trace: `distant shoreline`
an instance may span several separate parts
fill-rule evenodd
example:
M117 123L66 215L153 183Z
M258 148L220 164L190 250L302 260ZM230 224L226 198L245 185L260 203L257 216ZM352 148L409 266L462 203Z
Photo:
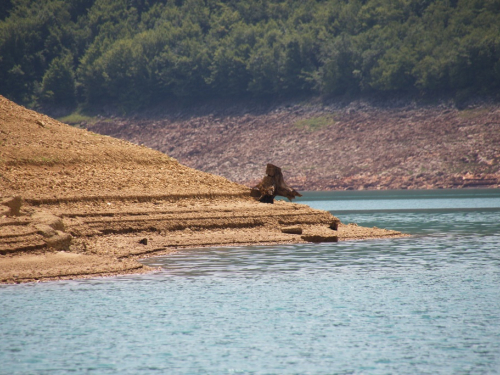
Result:
M125 117L109 114L91 118L76 124L92 131L148 146L174 157L185 165L227 178L250 187L262 179L262 166L269 162L282 167L285 178L298 190L371 190L500 187L500 102L492 100L476 100L459 109L449 100L438 100L433 103L422 103L410 98L360 98L349 100L339 98L294 100L263 103L242 101L203 103L197 106L175 108L167 105Z

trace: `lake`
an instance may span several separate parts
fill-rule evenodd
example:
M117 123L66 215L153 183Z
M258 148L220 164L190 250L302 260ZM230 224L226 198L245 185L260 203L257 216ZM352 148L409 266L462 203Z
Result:
M330 211L344 222L403 231L413 236L395 239L352 241L324 244L208 248L183 251L173 255L146 259L145 264L162 267L160 272L144 275L0 286L0 374L334 374L500 374L500 189L476 190L308 192L298 202Z

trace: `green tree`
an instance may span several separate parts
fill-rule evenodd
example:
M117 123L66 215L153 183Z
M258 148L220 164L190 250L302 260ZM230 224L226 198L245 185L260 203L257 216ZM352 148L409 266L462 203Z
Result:
M56 105L67 100L89 105L111 103L125 108L171 98L198 99L218 97L252 96L284 96L306 93L314 94L377 93L418 90L422 94L449 91L471 94L478 92L496 94L500 86L500 2L496 0L271 0L39 0L6 0L0 7L0 93L24 104Z
M359 62L360 56L352 37L348 35L342 34L323 46L323 52L322 65L319 70L318 85L323 93L328 94L334 94L357 93L360 89L360 77Z
M75 105L76 101L75 92L75 77L73 69L73 56L69 53L61 57L56 57L50 64L43 77L41 87L41 96L40 98L43 103L55 106L71 107Z
M11 10L13 5L11 0L5 0L0 3L0 21L6 19L9 14L10 10Z

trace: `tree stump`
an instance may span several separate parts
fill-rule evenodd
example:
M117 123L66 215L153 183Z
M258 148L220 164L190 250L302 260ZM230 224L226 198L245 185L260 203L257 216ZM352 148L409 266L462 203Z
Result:
M303 196L292 188L291 188L285 183L281 169L273 164L267 164L266 171L266 175L258 185L252 188L251 194L261 202L266 203L274 203L274 199L276 195L287 197L291 202L296 196Z

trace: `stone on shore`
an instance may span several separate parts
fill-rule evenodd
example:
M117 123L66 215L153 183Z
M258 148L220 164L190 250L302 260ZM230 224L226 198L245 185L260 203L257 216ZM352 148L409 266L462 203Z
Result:
M299 226L288 226L290 227L285 227L281 229L282 233L291 234L295 234L299 235L303 233L303 231L301 227Z
M64 251L70 250L70 246L72 242L73 237L70 234L59 231L56 231L56 234L46 240L46 243L49 248L52 248L58 250L66 250Z

